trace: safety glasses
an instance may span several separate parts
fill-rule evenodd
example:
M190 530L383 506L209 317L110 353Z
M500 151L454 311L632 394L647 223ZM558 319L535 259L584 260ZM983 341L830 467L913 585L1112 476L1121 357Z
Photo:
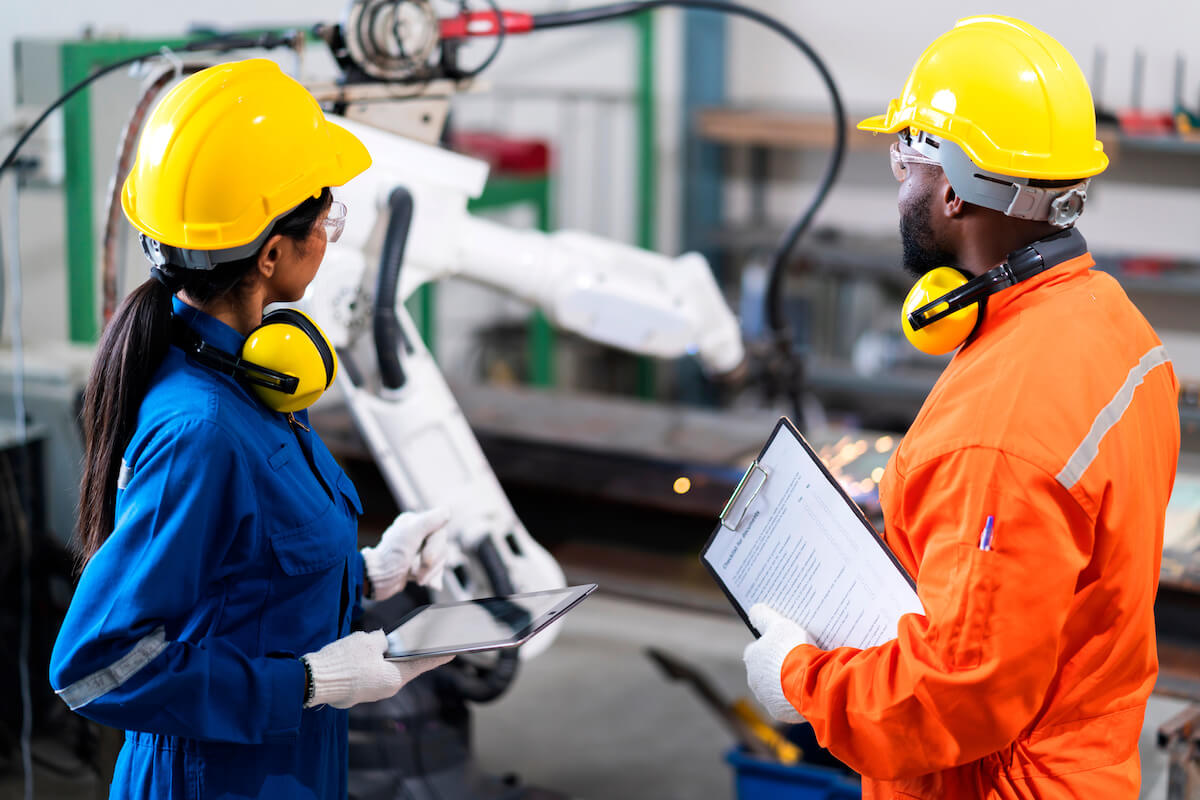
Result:
M904 182L908 176L908 164L913 163L940 166L940 162L935 159L913 153L908 153L900 151L900 141L891 143L890 152L890 161L893 174L898 182Z
M347 210L346 206L341 201L332 201L327 214L322 223L327 237L327 242L332 243L337 241L344 229L345 225Z

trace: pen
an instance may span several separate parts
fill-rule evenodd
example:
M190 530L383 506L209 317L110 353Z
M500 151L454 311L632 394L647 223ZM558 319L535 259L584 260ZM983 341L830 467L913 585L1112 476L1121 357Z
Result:
M990 551L992 542L994 525L994 517L990 514L986 520L985 525L981 534L979 542L979 549L985 551Z

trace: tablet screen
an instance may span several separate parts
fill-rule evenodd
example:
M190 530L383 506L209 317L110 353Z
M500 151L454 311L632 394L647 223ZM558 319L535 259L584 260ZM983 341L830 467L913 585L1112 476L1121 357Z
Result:
M388 635L389 647L386 658L400 658L439 653L478 651L515 645L552 621L592 591L594 584L547 591L477 599L459 603L430 605L415 610Z

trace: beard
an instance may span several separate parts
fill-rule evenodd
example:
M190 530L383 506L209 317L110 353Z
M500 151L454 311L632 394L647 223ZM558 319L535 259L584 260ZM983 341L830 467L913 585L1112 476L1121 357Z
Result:
M929 201L934 187L930 186L928 191L908 204L901 210L899 227L902 240L904 269L913 277L918 279L937 267L952 266L956 263L956 256L937 245L931 223L932 208Z

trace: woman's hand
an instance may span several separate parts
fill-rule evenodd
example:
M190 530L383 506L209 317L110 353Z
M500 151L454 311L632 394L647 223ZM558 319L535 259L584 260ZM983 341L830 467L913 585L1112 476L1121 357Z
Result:
M441 507L422 512L406 512L399 515L383 534L378 545L362 549L370 589L369 598L376 600L385 600L403 589L410 578L415 578L419 584L438 589L442 586L444 568L449 550L448 531L446 526L450 518L449 512Z
M301 660L306 664L309 677L309 689L304 705L306 709L324 704L343 709L362 703L381 700L392 696L416 676L451 661L453 656L440 656L396 662L387 661L383 656L387 649L387 637L381 630L368 633L360 631L330 643L316 652L305 655Z

